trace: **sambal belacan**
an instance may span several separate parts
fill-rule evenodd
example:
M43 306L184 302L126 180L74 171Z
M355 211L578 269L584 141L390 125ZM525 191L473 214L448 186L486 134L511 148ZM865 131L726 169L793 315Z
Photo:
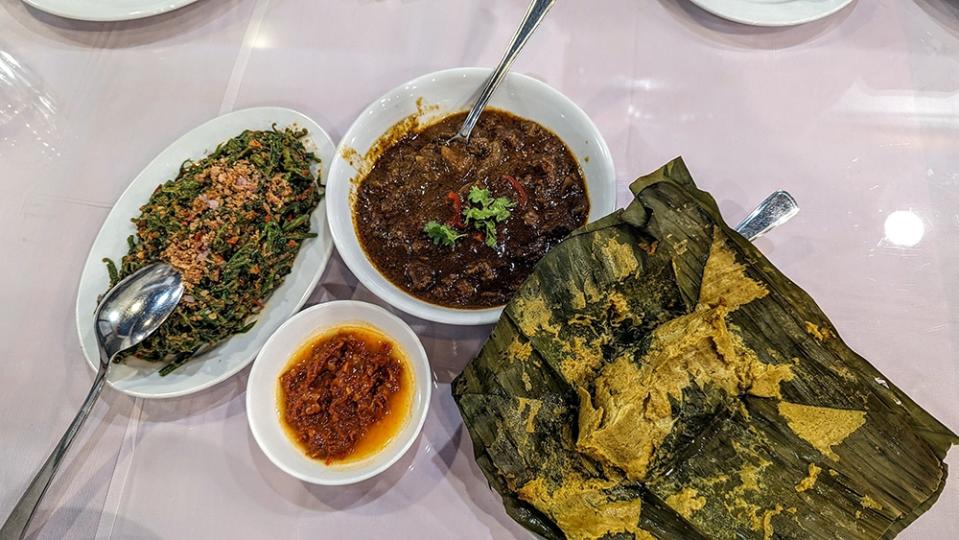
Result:
M330 463L337 461L360 459L381 450L399 430L408 415L412 388L409 369L397 346L377 331L364 327L348 326L336 329L309 342L294 355L288 369L279 377L281 418L289 434L310 457Z
M569 149L554 133L534 122L499 110L486 110L467 143L450 139L458 130L466 113L450 115L426 128L407 133L385 150L359 185L353 213L357 232L368 258L383 275L400 288L425 301L446 306L464 308L486 308L506 304L544 254L574 230L585 223L590 209L583 174Z

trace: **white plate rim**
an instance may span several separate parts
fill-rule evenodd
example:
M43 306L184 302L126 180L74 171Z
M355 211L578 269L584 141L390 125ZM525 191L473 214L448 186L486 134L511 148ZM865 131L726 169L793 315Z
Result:
M181 144L197 132L234 119L263 114L285 117L291 122L299 122L310 130L309 136L316 144L319 153L325 145L328 155L317 155L321 158L319 182L325 183L335 150L335 145L326 131L313 120L301 112L283 107L262 106L238 110L217 116L189 130L173 141L151 159L138 173L117 199L94 238L84 263L78 283L75 310L75 322L82 352L90 369L96 371L99 365L99 351L86 343L83 322L85 317L92 321L93 310L85 304L81 305L82 289L87 280L94 279L87 273L98 267L105 271L101 260L103 253L97 251L99 241L112 220L113 214L118 211L118 203L137 187L139 178L163 160L167 152ZM107 384L115 390L134 397L150 399L163 399L179 397L199 392L227 380L249 365L273 331L263 335L260 343L247 354L245 359L210 380L178 390L165 392L151 392L129 389L107 377ZM303 293L296 300L295 307L285 319L294 316L311 296L328 264L334 246L326 217L326 197L324 196L311 216L311 224L319 235L326 237L316 265L316 269ZM202 150L204 154L216 147L222 140L206 141ZM297 256L292 274L303 250L317 247L304 244ZM265 307L257 317L263 317L269 310ZM277 289L271 297L271 302L281 290ZM146 201L137 203L136 209ZM215 354L215 350L205 354ZM126 219L134 217L131 213Z
M69 0L65 3L58 0L22 0L23 2L36 9L56 16L70 19L94 22L110 22L142 19L176 10L198 1L199 0L143 0L143 8L105 8L98 3L94 3L87 0Z
M758 4L745 0L689 0L694 4L706 11L718 17L742 24L763 27L779 27L794 26L816 21L831 16L851 4L855 0L835 0L828 4L823 4L806 0L792 0L808 5L809 9L805 14L791 18L778 16L775 10L782 7L775 4Z
M472 310L435 305L419 299L394 285L373 266L364 253L362 260L354 260L350 251L342 248L355 240L354 226L351 218L349 227L341 226L335 218L339 210L337 205L334 210L327 214L333 239L346 266L371 292L397 309L427 321L460 326L492 324L500 317L503 307ZM393 88L371 102L357 117L340 140L332 166L327 194L334 204L340 200L340 190L345 189L349 201L349 179L343 184L334 173L339 167L352 167L344 156L347 149L352 143L361 120L377 113L382 105L405 97L410 91L432 83L441 78L487 77L492 69L481 67L456 67L423 74ZM595 145L590 156L600 162L608 174L608 181L599 184L609 203L607 208L596 207L602 217L616 209L616 173L611 151L601 132L587 113L566 95L541 80L519 72L508 72L503 86L512 80L531 86L565 104L569 112L581 118L595 136L593 141ZM363 278L367 273L367 267L382 279L378 281ZM588 185L592 205L595 205L594 186Z

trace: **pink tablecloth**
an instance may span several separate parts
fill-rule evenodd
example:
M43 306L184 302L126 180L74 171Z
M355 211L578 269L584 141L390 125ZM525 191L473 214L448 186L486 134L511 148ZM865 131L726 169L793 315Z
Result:
M590 114L608 140L615 159L622 203L630 180L682 153L703 188L711 190L732 222L773 189L788 188L803 205L798 218L759 243L775 263L816 298L850 344L947 425L959 432L959 8L950 0L861 0L828 20L790 29L754 29L720 21L682 0L569 0L558 3L515 67L564 91ZM286 105L310 115L338 139L365 104L406 79L444 67L494 64L526 7L524 0L205 0L168 15L124 24L86 24L48 17L13 0L1 1L0 18L0 287L0 517L4 516L74 414L93 379L79 352L72 311L80 268L101 221L126 184L155 154L183 132L220 113L253 105ZM478 349L489 328L453 328L407 318L422 337L433 363L436 388L424 432L408 455L379 478L346 488L313 488L283 474L263 456L248 432L244 408L245 373L191 398L144 402L107 390L40 511L33 531L41 538L498 538L528 535L507 517L473 462L471 444L448 392L449 381ZM902 535L912 539L959 539L959 478L953 476L938 504ZM340 297L376 301L335 256L310 302Z

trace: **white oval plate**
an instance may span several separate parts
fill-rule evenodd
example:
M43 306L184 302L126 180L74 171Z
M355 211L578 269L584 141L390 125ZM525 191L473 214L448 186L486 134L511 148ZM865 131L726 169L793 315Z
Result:
M715 15L736 22L753 26L774 27L798 25L818 20L830 16L850 4L854 0L691 0L694 4Z
M415 316L436 322L461 325L491 324L499 318L502 308L478 309L456 309L429 303L412 296L389 281L370 262L357 237L352 216L352 203L356 186L354 179L360 172L348 156L363 155L394 125L412 115L417 115L427 123L452 113L467 110L471 103L471 97L488 77L490 70L485 68L454 68L425 75L399 86L372 103L354 122L341 141L333 162L327 184L327 197L331 201L329 216L332 234L338 250L348 267L367 288L393 306ZM517 73L509 73L490 102L490 106L508 111L538 123L554 132L570 149L584 173L590 204L589 221L594 221L612 212L616 206L615 172L611 154L600 132L583 110L563 94L537 79Z
M355 483L372 477L387 469L408 451L415 441L425 422L431 395L432 375L427 355L418 337L408 325L399 318L379 306L357 301L334 301L310 307L288 320L267 341L253 366L247 383L246 406L249 425L255 440L270 460L282 470L303 481L325 485L342 485ZM378 452L359 461L328 466L321 461L307 457L286 434L281 424L278 402L278 379L297 350L313 337L342 325L354 325L371 327L388 337L400 347L412 371L414 390L407 419L396 435Z
M198 0L22 0L27 4L42 11L65 18L88 21L118 21L138 19L169 12L193 3Z
M131 219L139 214L139 207L146 203L156 186L175 178L183 161L201 159L222 142L240 134L244 129L267 130L275 123L280 128L295 125L310 131L305 146L320 158L320 182L327 178L335 148L331 139L321 127L301 113L284 108L262 107L236 111L208 121L179 138L164 150L141 171L120 197L108 215L92 246L81 275L76 306L76 320L82 349L90 367L94 369L99 365L98 347L93 330L93 318L98 296L109 288L109 280L103 258L108 257L118 262L128 250L126 240L136 229ZM132 358L111 367L107 380L114 389L133 396L148 398L165 398L186 395L205 389L232 376L250 363L271 334L286 320L301 308L313 290L327 264L333 245L327 224L325 197L311 215L311 230L318 233L317 237L304 241L289 275L268 300L251 331L230 337L215 348L190 360L169 375L162 377L157 372L162 365Z

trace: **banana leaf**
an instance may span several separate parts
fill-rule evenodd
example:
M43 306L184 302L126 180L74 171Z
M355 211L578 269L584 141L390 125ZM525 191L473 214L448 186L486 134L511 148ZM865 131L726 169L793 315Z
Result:
M846 345L813 300L724 222L712 197L697 189L681 158L631 184L635 199L628 207L577 231L546 255L506 309L482 350L454 381L453 393L473 442L477 462L513 519L544 538L757 538L892 538L934 503L946 482L945 454L958 438Z

